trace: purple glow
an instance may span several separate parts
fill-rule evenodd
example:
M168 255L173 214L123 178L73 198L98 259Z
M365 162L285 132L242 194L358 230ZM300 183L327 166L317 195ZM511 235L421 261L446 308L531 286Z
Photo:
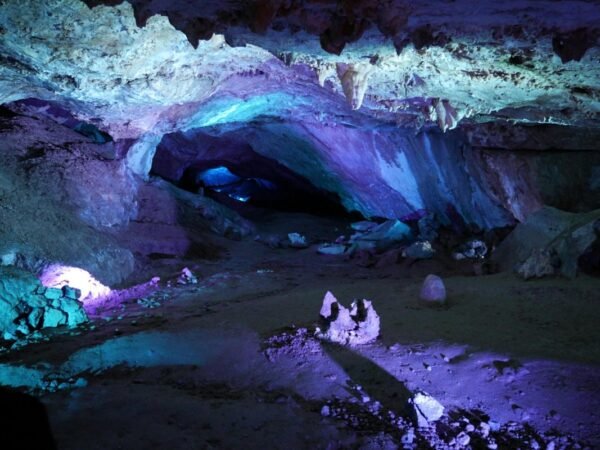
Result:
M88 272L80 268L68 266L64 266L59 264L54 264L45 269L40 276L41 283L46 287L61 288L66 285L81 290L81 295L80 300L84 302L94 300L101 299L107 297L111 294L111 289L98 281Z

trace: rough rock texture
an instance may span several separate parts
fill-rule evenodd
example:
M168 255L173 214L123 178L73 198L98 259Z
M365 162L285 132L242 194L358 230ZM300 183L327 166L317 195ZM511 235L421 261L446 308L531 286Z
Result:
M0 152L0 252L10 264L17 264L37 271L49 262L58 262L86 269L107 285L118 283L133 271L133 256L130 251L118 245L112 234L115 228L125 225L136 212L135 185L119 161L105 160L97 156L97 149L101 146L65 127L47 119L23 115L0 118L2 133Z
M534 249L528 258L520 264L516 266L515 270L517 274L526 280L533 278L541 278L546 276L550 276L555 274L560 266L560 259L554 250Z
M150 27L154 25L154 14L163 14L195 44L217 32L225 32L229 42L239 45L251 43L267 49L290 65L306 65L315 70L322 84L336 76L336 64L368 64L372 66L366 105L383 113L393 113L407 109L419 120L441 121L442 126L447 126L448 109L457 120L465 116L494 114L500 117L508 115L526 121L566 123L598 121L598 49L600 10L597 3L585 1L551 2L522 2L511 0L499 3L470 0L447 2L435 0L412 3L386 1L326 2L213 2L200 8L192 2L171 2L131 0L138 24ZM114 2L87 0L89 5ZM336 90L342 92L343 83L337 83Z
M432 425L433 423L441 418L444 412L444 406L433 397L423 392L417 392L412 399L413 406L414 405L419 427L427 427Z
M550 207L545 207L529 216L526 222L518 225L496 250L492 256L504 270L514 270L520 263L519 270L528 278L532 276L540 276L552 272L550 268L560 265L559 273L568 277L574 277L578 271L578 259L598 238L598 230L600 218L600 209L587 213L575 214L566 212ZM554 263L550 260L559 260Z
M88 320L81 303L78 299L78 293L68 289L45 288L32 273L13 267L0 267L0 336L5 339L15 339L27 335L36 330L43 328L66 325L72 328Z
M425 278L422 286L419 297L422 301L437 303L444 303L446 300L446 290L445 285L442 279L438 276L431 274Z
M368 343L376 340L379 335L380 329L380 319L369 300L355 300L351 305L350 311L338 302L331 292L326 292L320 312L321 319L324 323L323 329L317 327L316 334L319 337L337 343L345 345L359 345Z
M404 257L416 259L430 259L435 255L435 251L429 241L416 241L402 251L402 256Z
M77 120L87 119L115 139L115 147L124 148L123 139L132 139L126 155L127 169L146 178L164 134L197 130L216 136L228 136L249 144L255 152L279 162L318 188L338 195L346 208L371 216L403 218L433 211L446 224L456 220L486 228L508 225L522 220L542 202L552 204L557 193L538 189L535 172L508 158L488 158L488 148L553 149L558 141L539 137L550 126L566 150L597 149L599 63L597 26L600 10L594 2L530 2L525 9L512 0L499 6L467 0L413 4L354 2L336 8L333 2L276 3L212 2L199 8L188 2L135 1L90 8L78 0L4 2L0 8L0 25L5 37L0 43L0 102L32 97L52 101L71 111ZM496 123L522 123L520 129L497 132ZM227 42L222 35L210 35L215 30L226 32ZM455 127L462 133L446 136ZM447 133L432 133L431 127Z

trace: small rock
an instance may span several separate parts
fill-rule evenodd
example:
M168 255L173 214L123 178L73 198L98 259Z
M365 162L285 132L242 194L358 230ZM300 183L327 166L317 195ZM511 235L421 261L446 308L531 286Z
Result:
M485 422L481 422L479 426L481 431L480 430L481 435L483 438L487 438L489 436L490 430L490 426Z
M298 234L300 233L289 233L288 235L288 239L290 242L290 246L293 248L307 248L308 244L305 236Z
M484 258L488 252L487 245L483 241L476 239L472 239L459 247L452 255L455 260L474 259Z
M328 255L341 255L345 253L346 251L346 246L342 244L325 244L318 247L317 251L319 254Z
M430 274L426 278L421 289L420 294L420 299L427 302L444 303L446 300L446 291L445 286L442 279L436 275Z
M87 386L88 384L87 380L81 377L77 379L73 385L74 387L78 388L82 388Z
M352 223L350 226L354 231L363 232L369 231L377 226L377 223L369 221L360 221L358 222Z
M426 427L441 418L444 412L444 406L431 396L423 392L417 392L412 401L413 405L414 405L419 427Z
M324 405L321 410L321 414L323 417L327 417L331 414L329 406L325 405Z
M199 283L197 278L189 268L185 267L182 270L180 275L177 280L177 283L183 285L191 284L195 284Z
M401 437L401 443L405 445L412 445L414 441L415 437L414 429L410 428L409 428L407 432Z
M410 246L403 250L402 255L404 257L416 259L430 259L435 255L435 251L429 241L417 241L410 245Z
M457 444L464 447L468 445L470 442L470 437L467 433L463 432L462 432L457 435L455 439L456 439Z
M42 319L44 314L44 309L42 308L34 308L31 312L28 317L28 322L30 326L34 329L38 329L41 324Z

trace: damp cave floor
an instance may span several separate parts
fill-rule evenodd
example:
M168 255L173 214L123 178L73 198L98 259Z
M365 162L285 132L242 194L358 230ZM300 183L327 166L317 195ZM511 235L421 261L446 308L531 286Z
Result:
M153 296L160 306L148 309L131 299L116 309L98 310L89 327L76 333L56 331L49 342L36 343L3 357L1 362L26 367L45 367L46 373L87 379L87 387L38 393L47 410L58 449L349 448L386 448L376 424L357 429L349 419L321 416L321 407L332 401L355 401L358 384L371 400L393 408L395 395L404 387L429 392L449 410L457 409L482 411L498 423L527 423L539 431L555 430L600 447L600 279L583 275L573 280L553 278L525 282L508 273L474 276L436 260L367 268L343 258L317 255L314 245L306 249L274 249L253 240L231 241L218 241L225 249L220 260L156 260L141 277L162 276L164 281L187 265L199 276L198 285L164 285ZM311 337L325 291L331 291L346 306L355 298L370 298L381 319L381 337L374 343L336 353ZM330 240L345 232L343 220L334 219L309 220L306 215L291 215L263 223L263 232L301 232L314 240ZM430 307L417 300L422 280L429 273L440 273L446 282L448 301L445 307ZM308 336L297 333L302 328L309 329Z

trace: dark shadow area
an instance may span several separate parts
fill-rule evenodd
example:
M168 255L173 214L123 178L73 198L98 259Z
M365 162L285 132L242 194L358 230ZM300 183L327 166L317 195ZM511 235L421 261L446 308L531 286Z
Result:
M578 264L581 271L586 274L591 276L600 277L600 237L579 257Z
M406 386L386 371L368 359L343 346L323 341L321 346L331 358L344 369L353 383L360 386L371 398L380 402L384 410L390 410L416 424L417 420L414 409L408 402L413 396Z
M46 408L39 400L34 397L11 389L0 387L0 447L4 450L54 450L56 447L50 427Z
M174 133L165 136L157 149L153 162L152 173L190 192L203 194L229 207L246 216L252 216L256 209L264 209L289 212L299 212L331 217L351 216L342 205L338 195L321 189L315 186L307 179L275 160L264 156L255 151L249 143L231 137L213 136L195 130L189 133Z

